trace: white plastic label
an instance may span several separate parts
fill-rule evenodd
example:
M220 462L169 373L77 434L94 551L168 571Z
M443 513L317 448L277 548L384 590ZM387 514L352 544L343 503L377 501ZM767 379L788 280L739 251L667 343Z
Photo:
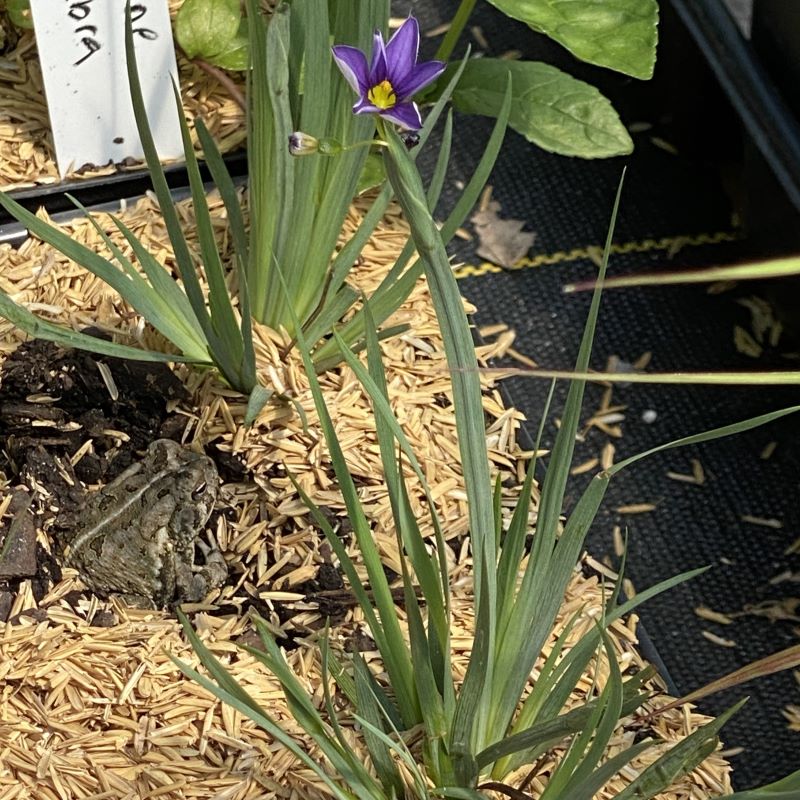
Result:
M88 165L101 166L131 158L140 159L143 154L133 115L125 58L125 0L30 0L60 176ZM177 82L177 70L167 0L130 0L137 63L148 116L159 155L163 159L181 158L183 154L179 124L172 86L173 76Z

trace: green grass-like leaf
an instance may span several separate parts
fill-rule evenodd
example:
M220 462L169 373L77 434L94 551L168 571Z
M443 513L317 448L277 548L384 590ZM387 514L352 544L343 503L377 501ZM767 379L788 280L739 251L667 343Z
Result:
M713 267L696 270L686 270L678 272L649 273L615 277L605 281L604 288L620 288L638 286L654 286L727 281L770 279L800 275L800 258L793 256L783 258L729 266ZM593 288L594 281L566 284L563 288L564 292L569 293Z
M616 795L615 800L648 800L669 787L674 781L691 771L713 752L718 746L717 736L720 730L732 715L736 713L747 701L743 699L714 720L703 726L676 744L643 771L623 790Z
M723 796L720 800L795 800L800 794L800 770L778 781L759 788L735 793Z
M606 489L608 479L591 483L573 511L561 537L556 539L579 421L585 382L571 381L561 421L542 486L532 551L512 610L504 627L498 631L495 655L498 679L492 688L490 735L496 741L506 734L533 666L550 631L587 532L594 519ZM583 372L588 366L600 302L599 288L593 296L579 351L576 369ZM600 272L601 282L607 267L622 188L620 181L613 209Z
M142 361L161 362L188 362L194 360L181 355L167 354L109 342L97 337L87 335L39 318L24 307L16 303L4 292L0 291L0 315L24 332L34 338L52 341L64 347L72 347L103 355Z

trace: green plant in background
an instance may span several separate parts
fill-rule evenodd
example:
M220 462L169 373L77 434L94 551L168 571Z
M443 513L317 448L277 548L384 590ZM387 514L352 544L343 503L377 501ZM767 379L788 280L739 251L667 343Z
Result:
M495 116L502 98L502 77L510 69L513 76L513 102L509 126L543 149L562 155L595 158L623 155L632 151L634 144L612 105L597 89L544 62L481 58L471 60L453 96L454 107L465 113ZM639 79L652 78L656 58L658 7L657 0L617 0L611 3L600 0L488 0L499 10L562 45L579 59ZM462 0L437 54L437 58L449 59L475 7L477 0Z
M28 0L0 0L0 14L6 14L11 24L22 29L32 29L33 27L29 3Z
M600 158L622 155L633 151L633 142L609 100L594 87L544 62L480 58L470 60L451 99L455 108L464 113L497 116L501 107L506 73L513 72L513 101L508 125L541 148L558 154L588 158ZM656 55L658 15L657 0L618 0L612 4L602 0L488 0L502 12L559 43L579 59L641 80L652 77ZM177 15L175 32L178 43L190 57L197 57L229 69L243 69L247 61L237 67L229 54L234 51L241 61L243 41L238 0L187 0ZM435 57L448 62L476 4L477 0L462 0ZM457 64L453 64L440 85L443 89Z
M499 484L492 490L476 357L459 292L417 168L401 137L387 119L408 125L415 110L398 108L404 93L393 89L409 76L377 38L371 64L350 50L334 49L335 58L359 97L355 110L375 112L387 177L406 216L429 283L451 372L457 431L467 497L474 584L475 627L473 645L463 683L456 685L451 669L450 608L445 538L421 467L391 410L370 303L365 304L367 367L358 360L335 330L333 336L342 356L372 399L379 445L401 561L407 639L403 633L388 580L313 369L312 344L295 324L314 400L369 585L364 587L355 564L323 515L299 485L295 485L339 561L381 655L389 686L381 685L358 654L345 664L329 647L326 634L321 639L323 708L320 712L291 671L264 621L256 619L264 650L247 647L280 681L293 717L326 757L327 765L317 764L225 671L184 620L185 630L212 679L180 662L180 669L269 731L314 771L336 798L481 798L480 789L510 789L502 783L510 772L535 760L559 743L566 749L550 776L542 798L590 799L630 760L655 743L647 740L606 759L607 746L620 721L642 705L650 669L623 680L606 632L607 625L653 595L702 571L683 574L619 603L619 584L613 588L598 626L568 652L563 645L578 616L569 621L531 688L530 674L551 632L565 591L611 477L642 458L665 449L708 441L755 427L800 410L800 405L669 443L621 462L600 473L590 484L561 529L560 523L586 381L572 380L542 487L532 547L525 552L535 460L531 464L509 526L503 527ZM618 797L647 800L695 767L716 748L719 729L738 708L740 703L681 742L640 773ZM328 684L331 676L351 705L376 777L353 751L344 735ZM431 545L425 542L411 508L402 466L412 469L427 499L435 534ZM610 674L604 688L595 688L583 704L563 712L571 692L594 659L606 660ZM599 286L594 295L576 366L579 373L587 370L600 301ZM401 733L413 729L422 731L421 752L410 750ZM604 278L619 200L618 194L600 273ZM770 790L800 791L800 772ZM512 92L509 79L499 119L503 123L510 112ZM401 762L411 779L408 787L398 766Z
M175 17L174 26L174 34L177 42L190 59L200 58L220 68L235 71L247 70L249 63L249 39L247 29L247 18L243 14L240 0L185 0Z
M18 40L20 30L32 28L32 22L28 0L0 0L0 54L14 48Z

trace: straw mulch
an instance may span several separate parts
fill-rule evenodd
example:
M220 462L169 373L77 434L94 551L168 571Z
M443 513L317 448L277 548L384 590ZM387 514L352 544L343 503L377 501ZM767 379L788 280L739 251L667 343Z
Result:
M256 727L181 675L166 653L196 663L171 615L124 608L92 598L70 606L68 594L79 585L76 573L66 570L64 579L37 604L29 584L24 583L9 616L18 620L0 627L0 799L15 798L314 798L326 796L313 777ZM324 619L317 604L297 588L332 559L285 474L288 467L317 502L339 512L342 508L297 354L282 355L283 337L260 327L256 332L259 367L266 383L295 396L308 414L308 432L291 406L268 405L249 432L241 426L244 402L209 375L180 368L197 406L178 410L186 417L185 441L200 446L213 441L243 457L255 482L226 486L220 502L231 507L215 531L232 573L230 584L196 607L195 623L210 647L263 706L294 732L276 684L254 660L234 646L240 636L252 643L247 597L258 596L267 606L276 633L291 634L299 645L288 653L289 662L320 703L321 693L314 643ZM392 404L426 470L451 548L451 581L455 591L453 630L454 670L462 676L471 645L470 564L464 540L466 514L442 347L425 282L421 282L395 319L410 323L410 332L383 344ZM158 344L103 283L31 240L17 251L0 245L0 287L39 312L77 327L100 322L110 329L121 329L148 345ZM386 565L397 570L398 559L368 401L348 369L336 369L323 376L324 392ZM514 439L521 415L506 408L486 375L484 405L489 420L487 439L494 467L506 477L519 477L525 459ZM368 244L352 282L369 291L392 262L408 232L395 211ZM716 754L662 796L662 800L703 800L729 790L729 766ZM573 640L592 625L603 604L600 582L577 569L561 612L561 622L583 608ZM159 258L170 264L170 251L153 203L147 198L125 220ZM335 645L358 642L378 671L359 609L350 605L331 633ZM653 734L675 742L704 720L687 707L655 718ZM636 650L635 620L616 624L611 632L623 666L643 663ZM658 753L658 748L615 778L597 797L609 798ZM603 683L606 669L602 664L582 681L572 702ZM0 352L10 353L20 339L10 325L0 322ZM82 220L69 226L76 239L97 244L92 228ZM508 332L480 351L483 358L503 352L513 338ZM620 727L613 748L632 742L636 732ZM213 201L220 239L224 238L224 211ZM351 231L360 217L356 207L346 225ZM46 531L38 531L41 546L51 547ZM528 790L537 798L543 785L534 781ZM179 211L190 221L190 205L183 203ZM207 614L224 602L227 614ZM422 503L412 483L411 493L423 513Z
M42 78L33 31L25 31L12 51L0 55L0 190L10 190L55 183L60 180L54 157L54 151ZM196 116L202 118L222 151L227 152L242 144L245 138L244 113L224 87L215 79L190 62L178 51L178 65L184 112L194 136L193 126ZM68 174L67 180L88 179L117 172L117 166L107 165ZM170 9L173 16L184 0L170 0ZM243 89L244 78L238 73L227 73Z

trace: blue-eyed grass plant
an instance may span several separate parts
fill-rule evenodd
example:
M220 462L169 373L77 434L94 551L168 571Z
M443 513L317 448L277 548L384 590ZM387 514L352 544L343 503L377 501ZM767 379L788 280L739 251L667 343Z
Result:
M387 176L410 225L439 320L452 379L457 431L467 499L474 580L475 636L464 681L455 683L450 658L450 597L444 536L423 471L390 408L370 302L364 305L367 366L362 363L335 330L334 342L372 400L385 480L392 507L402 571L407 637L403 635L389 583L312 366L312 344L298 327L298 345L309 372L311 390L370 589L363 585L356 565L313 500L295 484L339 562L383 660L388 686L379 683L358 655L342 663L322 636L323 687L331 675L352 706L352 719L360 724L375 776L354 762L326 687L323 713L296 695L300 689L264 623L258 623L264 651L251 650L279 679L296 720L327 756L329 765L312 767L326 784L337 783L336 797L426 797L482 798L481 788L497 788L512 770L534 762L556 744L567 743L545 791L547 798L590 798L635 756L655 743L647 740L606 760L606 748L620 721L644 703L649 669L624 679L616 665L606 630L608 625L654 595L703 571L695 570L645 590L629 601L619 602L620 581L614 586L597 627L567 651L563 632L531 688L530 675L548 637L589 528L613 475L643 457L665 449L708 441L764 424L800 409L794 407L672 442L614 465L593 480L562 527L561 517L585 381L573 379L542 488L532 546L526 548L533 470L532 463L511 522L504 530L497 490L492 491L475 352L457 286L414 161L394 128L379 122ZM699 763L717 747L717 732L736 707L665 753L624 791L622 797L650 799ZM215 681L201 679L216 695L274 730L277 724L243 695L186 624L186 631ZM410 466L427 498L435 537L427 544L413 515L401 465ZM604 658L610 674L603 688L595 687L584 703L564 713L567 699L593 660ZM600 300L599 286L594 295L576 366L578 373L587 370ZM414 728L423 731L422 751L410 753L401 732ZM619 199L618 194L600 275L604 276ZM401 783L400 761L407 765L412 784ZM512 92L508 88L501 122L508 113ZM800 775L787 779L793 790L800 786ZM187 674L200 678L199 672L181 664Z

